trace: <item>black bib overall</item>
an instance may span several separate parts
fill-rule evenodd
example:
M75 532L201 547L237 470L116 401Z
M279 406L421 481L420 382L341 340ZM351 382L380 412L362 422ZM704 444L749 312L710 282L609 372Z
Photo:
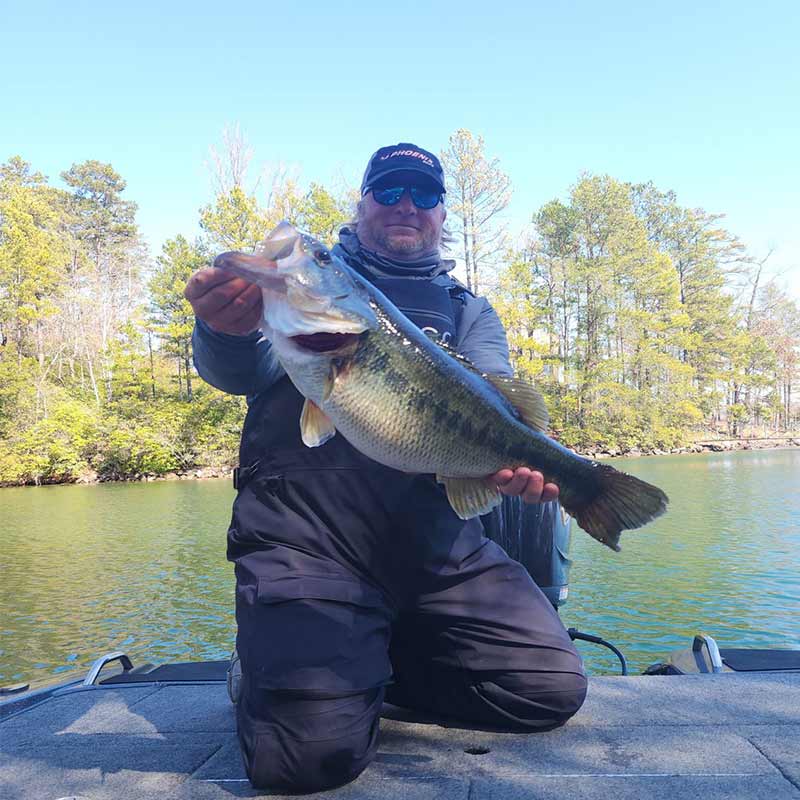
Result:
M339 433L319 448L307 448L300 439L299 420L303 399L286 377L251 403L244 426L240 454L239 487L228 536L228 558L236 564L238 648L243 670L242 697L237 706L238 731L248 775L255 786L294 791L315 791L338 785L358 775L374 756L382 700L514 730L537 730L561 724L581 706L587 685L580 660L553 608L524 569L484 536L480 520L461 521L450 508L443 489L430 475L410 475L384 467L356 451ZM455 335L454 299L446 286L409 278L370 279L418 325L446 339Z

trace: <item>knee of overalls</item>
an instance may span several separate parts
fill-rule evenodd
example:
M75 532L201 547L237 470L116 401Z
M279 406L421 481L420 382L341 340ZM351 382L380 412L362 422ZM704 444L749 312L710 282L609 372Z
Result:
M251 688L246 689L237 708L237 725L242 754L249 780L254 787L292 793L308 793L330 789L352 781L367 767L374 757L377 747L380 711L384 692L382 687L355 695L337 698L320 698L265 691Z
M472 689L476 696L491 709L496 717L496 724L529 730L545 730L562 725L578 711L584 702L587 691L587 677L581 672L515 672L500 675L474 685Z

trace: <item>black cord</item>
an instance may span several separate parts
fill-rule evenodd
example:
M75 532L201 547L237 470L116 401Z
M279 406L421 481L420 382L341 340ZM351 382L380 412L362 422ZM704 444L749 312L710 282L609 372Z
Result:
M567 632L572 641L577 639L601 645L608 648L616 654L621 663L621 675L627 675L627 664L624 656L615 646L601 638L590 634L583 633L574 628L569 628Z

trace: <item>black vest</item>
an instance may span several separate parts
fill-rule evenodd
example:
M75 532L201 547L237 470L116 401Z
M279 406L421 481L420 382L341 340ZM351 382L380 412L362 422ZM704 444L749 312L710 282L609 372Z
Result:
M375 463L356 451L338 434L321 447L308 449L300 438L299 421L304 399L285 375L281 380L251 402L243 428L239 462L243 472L258 463L258 471L279 469L283 465L327 465L352 460L359 465ZM462 288L454 282L449 286L428 280L387 277L377 277L364 273L403 313L425 332L445 343L453 341L456 334L458 310L462 302Z
M299 421L304 399L286 375L250 404L241 439L238 493L228 534L228 557L231 561L255 552L269 559L280 558L272 546L289 547L294 559L316 574L320 558L345 564L348 570L397 597L416 589L415 574L424 582L425 568L434 569L459 552L466 559L482 544L484 532L522 562L540 586L558 588L566 579L556 581L550 573L552 564L560 568L564 557L553 544L555 534L568 551L569 523L560 523L557 502L527 507L517 498L505 498L503 504L488 515L465 522L454 515L442 487L429 475L407 475L379 464L353 448L340 433L318 448L309 448L301 441ZM442 276L432 280L366 276L423 331L457 347L456 333L468 290Z
M304 399L286 375L250 403L242 434L237 498L228 535L228 557L231 561L255 551L269 551L272 545L289 546L293 551L346 563L349 570L398 593L403 589L393 585L398 563L406 562L410 569L443 562L455 546L470 554L480 543L483 530L477 518L466 523L453 513L442 486L430 475L410 475L385 467L359 452L339 433L317 448L309 448L301 440L299 421ZM455 337L461 287L445 280L378 278L373 281L418 327L433 329L445 340Z

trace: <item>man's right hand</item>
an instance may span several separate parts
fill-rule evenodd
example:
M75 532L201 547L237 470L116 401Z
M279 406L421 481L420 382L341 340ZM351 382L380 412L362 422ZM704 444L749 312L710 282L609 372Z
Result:
M191 304L196 316L204 321L215 331L235 335L246 335L258 329L263 313L262 291L260 287L233 275L227 270L212 267L199 270L192 275L185 288L184 295Z

